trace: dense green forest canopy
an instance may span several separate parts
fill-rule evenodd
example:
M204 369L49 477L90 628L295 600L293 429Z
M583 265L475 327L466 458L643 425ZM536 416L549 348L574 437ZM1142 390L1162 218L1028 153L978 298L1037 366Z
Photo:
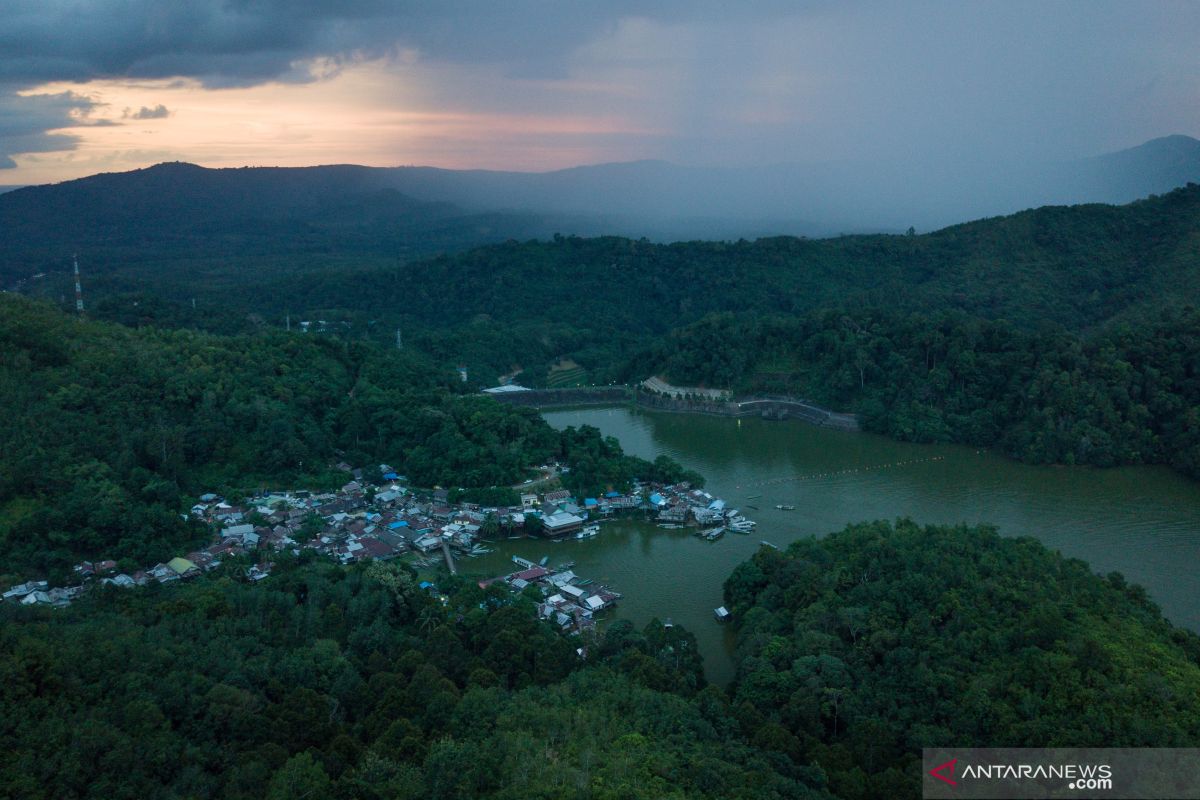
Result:
M460 385L412 350L399 352L360 342L268 330L239 336L217 336L184 329L131 328L71 318L49 307L12 295L0 295L0 530L0 557L7 570L60 568L82 557L161 560L206 537L205 531L180 517L186 499L208 491L235 494L263 488L322 488L342 485L346 476L330 466L345 459L356 465L393 464L417 487L488 487L520 484L532 466L559 457L579 467L570 473L570 488L593 492L627 487L631 479L699 479L668 459L652 462L625 456L616 440L603 440L595 428L556 433L536 412L461 393Z
M1188 307L1134 320L1126 318L1086 337L1049 324L1028 330L1003 320L987 320L957 312L903 314L890 311L816 312L799 317L715 316L669 334L632 360L625 371L630 380L656 371L681 384L729 387L740 393L798 395L835 408L857 410L865 428L912 442L948 441L995 447L1016 458L1035 463L1127 464L1167 463L1193 477L1200 477L1200 312Z
M739 673L731 696L736 715L756 746L785 755L796 764L816 764L828 775L830 789L842 799L920 796L920 755L922 746L1034 746L1191 747L1200 739L1200 637L1166 623L1141 587L1128 585L1119 574L1096 577L1083 562L1053 553L1031 538L1003 538L990 528L922 526L903 520L855 525L827 538L800 540L783 552L765 547L735 571L725 584L725 598L738 627Z
M799 395L862 415L867 428L914 441L957 441L993 447L1026 461L1094 464L1165 462L1197 475L1196 314L1189 305L1200 290L1200 186L1192 186L1125 206L1047 207L920 235L657 244L612 237L514 242L413 263L337 265L282 277L274 268L205 278L170 262L157 266L137 294L102 294L94 303L97 315L129 324L192 326L243 332L282 323L291 311L319 310L342 338L391 341L399 326L409 346L442 368L465 364L477 385L520 370L519 381L534 386L638 380L656 372L684 384ZM200 293L199 309L182 301Z
M678 626L614 624L593 643L586 663L575 654L579 644L537 619L531 599L446 578L444 606L401 567L376 564L348 568L318 562L281 568L262 585L215 578L169 588L103 591L64 610L0 606L0 745L6 754L0 770L5 796L24 800L78 798L266 798L270 800L369 800L493 798L821 798L820 775L749 746L728 715L725 694L703 683L694 637Z
M335 249L328 257L351 259L309 269L281 263L247 271L237 257L217 258L215 273L167 251L152 268L134 264L101 271L91 313L123 324L251 333L305 320L341 340L392 343L399 329L407 350L440 370L465 365L475 387L515 373L519 382L535 386L635 382L657 373L681 384L796 395L861 415L866 428L912 441L954 441L992 447L1027 461L1089 464L1168 463L1194 476L1200 474L1197 315L1191 304L1200 289L1200 186L1192 185L1125 206L1048 207L956 226L921 236L858 236L816 241L783 237L749 242L685 242L668 245L612 237L510 242L422 261L393 260L385 265ZM110 293L126 276L133 293Z
M1045 207L1006 217L976 221L919 236L872 235L810 240L786 237L734 242L683 242L665 245L612 237L590 238L560 237L548 242L511 242L381 271L365 271L357 275L313 274L291 286L287 301L356 309L368 293L378 292L371 302L408 310L414 318L432 320L442 311L437 301L451 298L461 319L484 313L505 321L571 319L579 303L602 310L594 324L605 329L659 333L714 311L803 313L818 308L867 306L920 310L955 307L976 315L1035 324L1049 319L1076 330L1099 324L1131 308L1168 299L1189 300L1200 286L1194 266L1200 244L1200 184L1189 187L1125 206Z
M236 559L197 582L128 590L101 587L64 610L0 605L1 781L13 798L162 797L231 798L630 798L919 797L921 746L1013 745L1190 746L1200 735L1200 639L1168 624L1142 591L1115 574L1104 578L1028 539L1007 539L986 528L923 527L902 521L857 525L823 539L799 541L783 552L765 548L733 572L724 589L737 626L739 677L728 690L705 684L694 637L681 627L613 621L594 640L566 637L536 618L532 596L443 575L436 590L422 589L411 571L394 564L367 563L345 568L318 560L281 558L272 577L256 585L239 582Z
M1200 186L1191 186L1124 206L1045 207L914 236L871 235L818 239L779 237L755 241L654 243L614 237L513 241L420 261L385 239L368 246L331 223L323 244L297 254L297 236L251 225L266 240L249 252L227 247L209 232L176 240L157 235L167 221L145 221L153 234L135 240L135 252L112 253L102 237L82 255L89 298L147 292L188 305L194 298L207 318L248 317L282 326L286 317L342 319L351 323L356 335L390 339L399 325L447 363L462 362L491 378L516 366L535 370L562 356L570 356L603 381L628 344L720 312L800 315L821 308L877 308L907 312L957 309L987 319L1006 319L1026 328L1051 320L1075 332L1086 331L1125 314L1189 302L1200 289ZM54 264L32 259L23 252L37 236L7 238L13 279L23 278L22 288L57 299L70 297L69 264L62 254ZM48 275L33 281L25 273L36 267ZM234 222L212 222L219 233ZM122 217L109 225L124 231Z

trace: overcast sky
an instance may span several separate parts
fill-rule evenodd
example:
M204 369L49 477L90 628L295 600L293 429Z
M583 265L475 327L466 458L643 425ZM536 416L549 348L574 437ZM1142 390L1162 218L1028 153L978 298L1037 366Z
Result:
M393 0L2 0L0 37L0 184L40 183L176 160L219 166L348 163L542 170L582 164L650 158L701 165L847 161L955 162L1065 159L1108 152L1174 132L1200 136L1200 2L947 2L943 3L729 2L397 2Z

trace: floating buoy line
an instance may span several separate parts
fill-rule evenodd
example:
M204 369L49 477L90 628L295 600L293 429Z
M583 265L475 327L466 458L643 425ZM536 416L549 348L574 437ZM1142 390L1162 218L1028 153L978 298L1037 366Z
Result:
M905 460L862 467L857 467L825 472L786 476L737 486L736 489L754 488L789 482L821 479L854 474L908 466L917 464L944 460L945 456L935 456L931 457Z

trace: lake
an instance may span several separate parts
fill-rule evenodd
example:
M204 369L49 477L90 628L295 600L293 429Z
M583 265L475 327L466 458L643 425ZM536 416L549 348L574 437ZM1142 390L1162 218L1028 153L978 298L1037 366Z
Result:
M794 421L773 421L652 412L625 407L545 411L544 418L556 428L589 424L619 439L626 452L648 458L665 453L707 477L706 489L759 523L751 536L728 535L711 544L683 531L663 530L641 521L606 522L597 538L581 541L514 540L501 542L496 554L462 562L464 572L501 574L512 570L510 559L514 553L535 560L549 554L552 563L574 559L578 575L608 582L625 596L614 615L642 625L654 616L684 625L698 637L709 679L723 685L733 678L732 633L713 618L713 609L722 604L722 584L736 565L750 557L765 539L781 547L798 538L835 532L851 522L907 516L923 523L992 523L1005 535L1031 535L1065 555L1084 559L1099 573L1118 571L1146 588L1172 622L1200 631L1200 485L1161 467L1093 468L1024 465L991 453L963 446L906 444L870 434L833 431ZM775 504L795 505L795 511L777 511Z

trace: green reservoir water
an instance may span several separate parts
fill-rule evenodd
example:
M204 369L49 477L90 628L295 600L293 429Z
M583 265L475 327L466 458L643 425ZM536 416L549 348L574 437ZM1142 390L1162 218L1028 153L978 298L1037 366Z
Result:
M764 539L782 547L797 538L834 532L850 522L907 516L923 523L992 523L1005 535L1030 535L1068 556L1085 559L1097 573L1120 571L1131 581L1144 585L1172 622L1200 631L1200 486L1160 467L1110 469L1029 466L962 446L905 444L868 434L831 431L792 421L776 422L648 412L622 407L544 412L545 419L556 428L589 424L619 439L626 451L649 459L663 452L706 476L708 490L759 523L751 536L729 534L712 544L683 531L661 530L652 524L629 521L606 523L598 537L583 541L514 540L502 542L495 554L462 562L463 572L494 574L510 572L512 554L536 560L547 554L553 563L574 559L578 575L608 582L625 596L614 615L641 625L656 616L682 624L697 635L709 679L723 685L733 678L732 633L714 620L713 609L722 604L722 583L736 565L750 556ZM776 511L775 504L796 505L796 511Z

